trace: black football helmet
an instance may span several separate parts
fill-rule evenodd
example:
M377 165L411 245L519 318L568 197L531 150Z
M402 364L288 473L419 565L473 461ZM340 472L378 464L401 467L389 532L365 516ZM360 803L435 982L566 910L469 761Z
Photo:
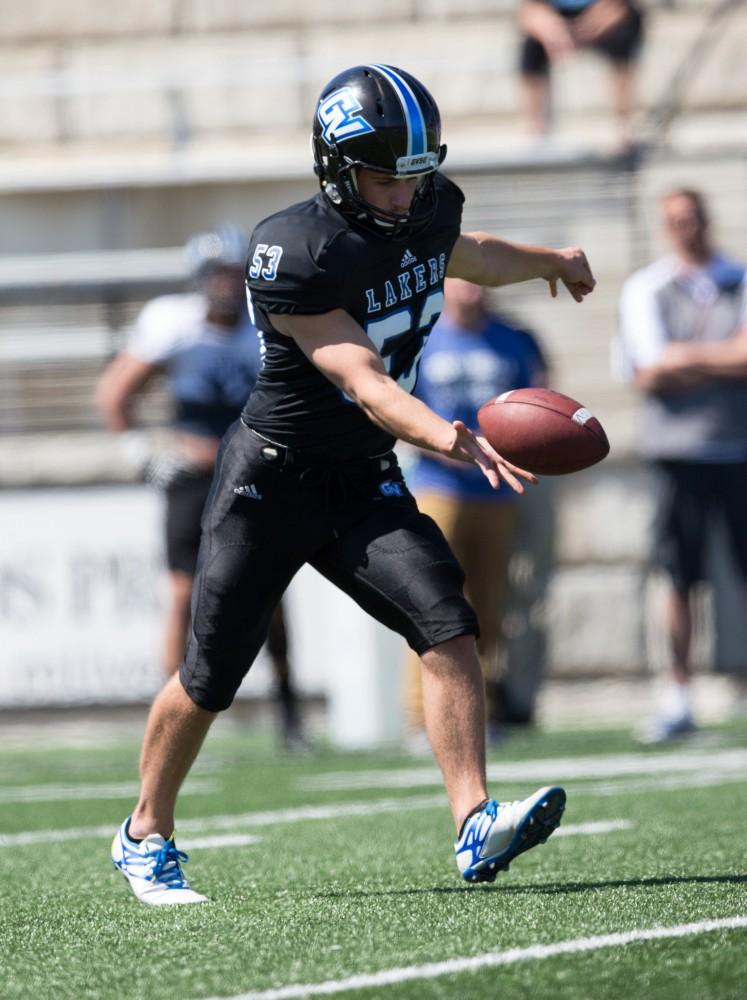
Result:
M447 147L440 142L441 125L438 107L426 87L405 71L383 64L355 66L338 74L324 88L317 103L312 136L315 170L322 189L339 211L356 224L383 237L404 236L420 230L429 222L435 209L434 174L444 159ZM409 211L405 217L386 213L367 202L359 195L356 173L360 166L400 178L417 177L422 178Z

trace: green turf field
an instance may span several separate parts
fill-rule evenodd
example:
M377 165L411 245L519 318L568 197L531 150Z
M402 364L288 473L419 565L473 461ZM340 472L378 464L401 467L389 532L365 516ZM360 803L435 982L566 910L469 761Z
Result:
M674 751L641 750L623 733L529 733L514 737L490 756L491 789L498 798L522 797L544 783L563 781L570 797L562 828L547 844L519 858L494 886L470 887L459 880L451 849L453 831L431 761L389 754L320 754L304 759L278 756L267 735L242 735L219 724L209 738L182 798L176 843L192 853L187 872L195 888L212 898L205 906L156 909L139 904L109 860L109 841L132 803L138 746L134 742L85 750L48 745L0 752L0 997L4 1000L200 1000L219 997L455 998L655 1000L743 1000L747 995L747 736L744 725L713 729ZM663 928L662 937L645 938L653 928Z

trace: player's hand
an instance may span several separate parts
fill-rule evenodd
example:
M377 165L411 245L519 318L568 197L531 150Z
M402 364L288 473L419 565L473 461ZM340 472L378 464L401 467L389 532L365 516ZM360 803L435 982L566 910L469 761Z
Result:
M582 302L584 297L592 292L596 283L585 254L581 249L573 247L555 251L555 265L554 272L547 276L552 298L557 297L557 289L558 281L562 282L568 290L576 302Z
M485 438L470 431L462 421L457 420L451 422L457 434L447 457L477 465L486 477L494 489L499 489L502 479L516 492L522 495L524 488L521 479L535 484L538 480L533 474L510 463L496 452Z

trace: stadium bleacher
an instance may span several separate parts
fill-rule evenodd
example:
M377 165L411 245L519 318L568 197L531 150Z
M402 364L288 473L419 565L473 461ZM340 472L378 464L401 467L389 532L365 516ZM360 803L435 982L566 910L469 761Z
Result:
M645 560L651 488L633 453L638 396L609 376L619 288L628 273L662 251L656 227L656 197L671 183L699 186L710 199L723 248L747 258L747 0L644 0L649 27L639 75L638 127L645 141L635 157L617 155L604 65L588 54L558 67L554 135L539 145L525 139L517 116L515 0L276 0L271 4L232 0L27 0L2 6L0 41L0 708L0 996L5 1000L172 1000L185 997L269 1000L335 994L392 1000L550 996L558 1000L734 1000L745 995L745 719L736 718L733 689L711 668L742 664L747 641L741 595L720 552L712 590L698 593L694 659L701 731L689 744L655 750L635 745L631 726L650 709L650 679L666 657L652 618L658 594ZM107 843L137 796L137 761L147 702L162 682L154 654L160 623L158 497L141 483L142 460L100 429L92 386L150 296L185 287L184 240L196 230L230 218L246 225L312 191L307 122L318 88L340 65L373 59L403 64L429 83L443 108L448 170L468 194L465 224L521 241L584 246L600 283L581 307L533 282L499 292L498 303L539 333L550 357L553 385L583 400L600 417L613 443L610 458L589 472L544 482L528 497L514 579L507 648L533 683L548 662L536 727L518 730L488 752L490 795L517 798L539 781L563 782L570 794L566 821L545 848L525 855L491 887L460 884L448 843L453 834L437 768L382 740L381 716L396 729L396 645L385 646L341 605L318 614L318 578L289 596L293 666L302 683L307 721L325 721L318 753L281 755L263 710L262 656L250 675L253 691L221 716L183 789L177 816L177 843L192 855L187 875L211 901L203 907L143 913L108 862ZM166 419L166 396L157 385L138 405L146 439L158 445ZM346 675L348 702L320 685L334 673ZM334 713L345 713L358 742L340 740ZM372 731L384 748L364 749Z
M540 333L552 359L555 386L582 400L600 416L614 445L611 460L584 480L571 478L557 490L561 525L579 511L601 546L591 553L578 532L561 532L556 590L571 613L590 589L614 606L639 606L644 554L645 488L630 470L637 404L634 392L609 378L609 355L619 289L626 274L660 250L651 210L658 193L674 180L703 186L712 204L724 247L739 255L747 242L747 158L746 73L747 11L740 3L648 2L648 35L640 66L638 120L647 144L636 158L615 155L605 67L591 55L582 55L558 68L556 132L544 145L527 142L516 116L514 5L506 0L484 0L332 5L287 0L266 11L253 4L181 2L121 5L114 16L85 0L59 6L38 0L30 14L6 17L0 27L0 146L6 154L0 167L0 483L13 486L127 479L133 470L117 462L92 407L92 385L106 359L117 349L142 302L157 292L184 286L180 246L191 231L230 216L250 227L262 215L312 191L306 122L317 91L345 54L345 62L375 59L404 64L430 84L441 104L449 153L447 169L468 193L465 227L486 228L513 239L559 245L577 243L587 249L599 279L598 290L582 307L550 301L539 283L505 290L499 301ZM641 666L643 623L639 615L609 669ZM592 629L591 650L567 669L589 669L610 653L603 628ZM620 526L622 539L611 545L605 526L613 502L641 513ZM154 427L164 420L164 400L156 393L143 408ZM620 468L629 486L620 493Z

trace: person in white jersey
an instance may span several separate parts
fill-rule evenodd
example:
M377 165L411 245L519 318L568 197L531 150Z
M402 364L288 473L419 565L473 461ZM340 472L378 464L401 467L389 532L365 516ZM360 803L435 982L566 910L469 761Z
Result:
M159 374L165 375L172 408L173 445L169 453L152 464L153 480L163 489L166 503L165 543L169 580L168 603L164 621L163 670L169 677L178 670L184 656L190 625L190 605L201 532L201 515L209 493L220 440L238 416L262 368L262 341L246 309L244 272L248 243L246 235L234 224L223 224L212 231L195 234L187 243L186 252L195 287L190 293L163 295L144 305L127 346L104 371L97 388L97 401L107 426L114 432L126 432L134 427L133 403L148 383ZM289 748L303 744L297 697L291 678L284 616L279 606L268 633L267 646L275 673L282 735Z

